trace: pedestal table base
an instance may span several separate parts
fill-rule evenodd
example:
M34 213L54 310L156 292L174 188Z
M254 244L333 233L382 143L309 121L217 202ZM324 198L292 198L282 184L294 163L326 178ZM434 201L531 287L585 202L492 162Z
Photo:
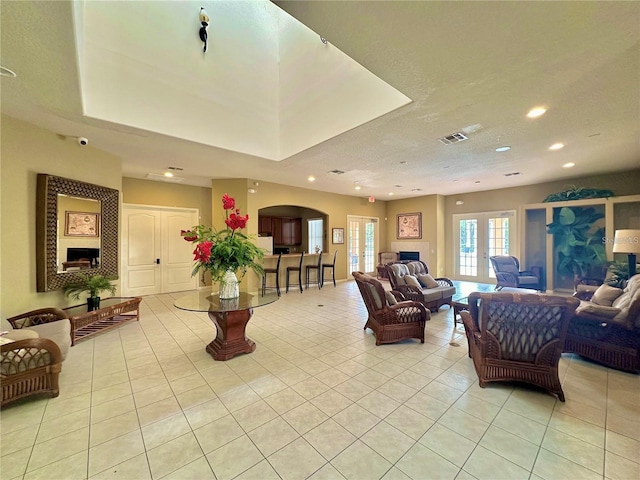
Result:
M245 336L245 332L246 326L252 315L254 309L250 309L236 310L224 312L209 311L209 317L213 321L217 328L217 336L211 343L207 345L206 350L215 360L224 361L228 360L239 354L246 353L252 353L256 348L256 343Z

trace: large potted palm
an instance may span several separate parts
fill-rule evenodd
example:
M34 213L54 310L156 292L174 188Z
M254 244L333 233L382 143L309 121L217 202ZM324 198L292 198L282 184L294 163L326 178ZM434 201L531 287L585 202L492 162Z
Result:
M66 284L64 291L66 295L79 301L81 293L88 292L87 302L88 310L90 311L98 309L100 304L100 297L99 295L101 291L108 291L111 295L115 294L116 286L110 282L116 278L106 277L100 274L90 275L79 273L76 279Z

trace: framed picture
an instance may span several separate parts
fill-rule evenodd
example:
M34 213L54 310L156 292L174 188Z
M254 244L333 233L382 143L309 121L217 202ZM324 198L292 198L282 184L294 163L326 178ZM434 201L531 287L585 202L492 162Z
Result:
M397 214L397 239L422 239L422 234L421 213L408 213L406 214Z
M335 244L344 244L344 229L342 228L333 228L332 231L332 243Z
M65 211L65 236L99 237L100 233L100 214L92 212L83 212Z

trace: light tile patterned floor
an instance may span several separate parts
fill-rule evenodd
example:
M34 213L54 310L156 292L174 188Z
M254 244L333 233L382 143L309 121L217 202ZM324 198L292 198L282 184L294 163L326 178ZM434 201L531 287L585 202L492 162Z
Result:
M31 398L1 411L1 479L233 479L468 479L640 479L640 376L610 370L567 355L560 362L567 402L563 404L548 394L509 384L479 388L460 325L456 334L460 347L449 346L453 326L452 313L446 306L428 322L426 344L413 341L376 347L371 332L362 329L367 313L353 281L288 294L272 305L256 309L247 333L258 344L255 353L216 363L203 349L215 336L215 328L206 315L177 310L172 303L179 294L144 297L141 322L134 322L74 346L63 366L59 398Z

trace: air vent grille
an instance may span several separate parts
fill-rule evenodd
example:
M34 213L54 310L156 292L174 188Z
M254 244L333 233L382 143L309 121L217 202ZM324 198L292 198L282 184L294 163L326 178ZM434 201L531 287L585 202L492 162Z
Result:
M329 171L328 173L335 175L341 175L345 173L344 171L336 169Z
M180 171L180 172L184 170L183 168L174 166L168 166L167 169L173 171Z
M446 145L450 145L451 144L460 142L468 139L468 137L464 134L460 132L457 132L452 134L438 139L440 142Z

